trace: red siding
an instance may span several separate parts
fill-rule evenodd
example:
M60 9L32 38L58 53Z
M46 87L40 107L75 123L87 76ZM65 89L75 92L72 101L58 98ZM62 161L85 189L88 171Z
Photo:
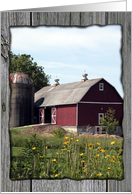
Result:
M112 104L107 104L109 105L104 104L100 105L102 104L93 104L83 103L79 103L78 106L78 126L82 126L90 124L90 126L97 126L98 124L98 113L106 113L106 112L108 109L110 107L116 110L115 115L115 117L119 122L120 127L122 125L123 111L123 105L121 104L117 104L119 105L115 104L114 105ZM100 109L103 108L103 110Z
M122 99L114 87L107 82L103 79L100 81L90 88L90 89L81 100L82 101L100 102L120 102L124 101ZM104 90L102 91L99 90L99 83L104 83Z
M65 106L59 106L55 107L57 108L57 125L68 126L76 126L76 105L69 105Z

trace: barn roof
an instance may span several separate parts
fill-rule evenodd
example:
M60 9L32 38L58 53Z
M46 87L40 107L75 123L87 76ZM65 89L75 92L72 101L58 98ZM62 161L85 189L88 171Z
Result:
M68 83L64 84L57 85L56 87L52 86L47 86L42 88L42 89L35 93L35 107L42 107L60 105L73 104L77 104L83 97L91 87L102 79L104 78L96 78L98 79L93 79L87 80L84 82L83 83L79 81L79 82Z

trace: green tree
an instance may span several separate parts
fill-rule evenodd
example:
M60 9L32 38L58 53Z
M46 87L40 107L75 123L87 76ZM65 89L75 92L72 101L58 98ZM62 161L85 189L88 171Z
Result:
M33 57L32 59L31 55L21 54L21 55L19 54L17 55L10 52L10 62L9 71L10 75L12 73L18 72L26 74L30 79L32 84L33 84L35 88L35 92L36 92L41 89L41 88L45 86L49 86L50 85L49 80L52 77L50 76L45 74L44 71L44 67L40 66L38 66L36 62L33 62Z
M106 130L106 133L108 134L111 132L109 131L114 131L115 127L120 123L115 119L115 113L116 109L115 111L114 109L109 107L109 108L105 114L104 118L100 118L100 125L102 128L102 130Z

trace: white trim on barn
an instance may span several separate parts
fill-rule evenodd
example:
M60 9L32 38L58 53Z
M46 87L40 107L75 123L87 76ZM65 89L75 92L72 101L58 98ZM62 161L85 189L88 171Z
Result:
M51 124L56 124L57 112L55 107L51 109Z
M91 102L81 101L78 103L83 103L96 104L122 104L124 103L118 102Z
M41 108L39 110L39 124L44 123L44 110L45 109Z

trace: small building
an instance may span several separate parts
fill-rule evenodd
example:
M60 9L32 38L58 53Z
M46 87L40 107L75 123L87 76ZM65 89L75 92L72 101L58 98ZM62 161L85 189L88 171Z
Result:
M115 114L115 118L119 121L119 125L115 129L114 134L122 135L121 124L122 126L123 110L123 100L115 88L103 78L92 79L88 80L86 72L85 74L84 72L82 80L78 82L69 83L63 84L59 84L59 79L55 79L55 84L52 86L47 86L42 88L42 89L35 93L35 98L34 96L35 101L34 105L35 107L35 111L36 123L50 123L54 125L60 125L65 129L72 132L77 133L89 132L94 134L95 133L107 133L101 130L100 123L100 117L104 117L104 115L108 109L110 107L116 110ZM90 132L88 126L89 124L91 127Z

